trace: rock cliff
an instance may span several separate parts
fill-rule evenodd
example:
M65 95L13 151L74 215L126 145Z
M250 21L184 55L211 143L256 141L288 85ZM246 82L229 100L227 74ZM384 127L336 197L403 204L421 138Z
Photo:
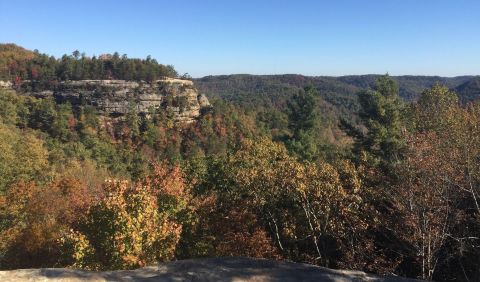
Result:
M28 87L22 87L24 94L39 97L46 97L53 96L57 102L69 102L73 105L87 104L95 106L99 112L108 115L116 116L123 115L130 111L134 110L138 113L142 114L146 114L153 110L162 110L171 112L175 121L181 123L189 123L194 121L200 114L201 108L211 107L207 97L198 93L192 81L170 78L167 78L150 83L120 80L93 80L65 81L58 84L53 90L35 91L28 90ZM10 86L1 84L0 87L8 87ZM24 83L28 86L28 82Z

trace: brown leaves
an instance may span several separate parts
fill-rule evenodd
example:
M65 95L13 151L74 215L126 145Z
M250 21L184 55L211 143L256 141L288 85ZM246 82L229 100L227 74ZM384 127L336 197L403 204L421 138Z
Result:
M397 233L413 246L415 252L414 256L420 266L422 279L431 279L437 270L437 266L443 258L442 251L447 241L452 237L452 233L464 213L470 213L475 206L475 197L480 194L475 188L480 180L480 168L478 164L478 156L480 156L480 132L477 127L480 122L480 109L474 105L470 105L464 108L459 105L456 95L444 87L437 85L423 93L418 103L414 105L413 117L416 131L407 135L408 151L404 164L400 165L398 171L401 181L395 185L392 195L397 209L403 214L403 224L397 227ZM461 228L462 232L467 232L465 228Z
M254 253L253 245L244 240L241 230L250 230L249 236L256 234L262 238L268 238L271 243L265 246L276 245L279 255L287 255L291 258L325 265L347 258L341 252L352 252L346 249L339 252L336 248L346 242L356 241L356 235L364 231L368 226L362 212L367 210L362 199L362 184L354 165L342 162L340 171L326 163L303 163L290 156L282 145L265 139L253 141L246 139L239 150L225 158L221 171L210 172L217 175L213 191L217 191L215 206L220 207L216 212L226 216L217 220L221 225L208 225L211 230L207 233L226 240L221 244L214 243L216 251L235 253L235 245L244 246L242 254L248 252ZM246 225L244 219L251 217L258 231L253 231L251 225ZM261 236L265 230L269 232L267 237ZM205 213L207 218L212 215ZM355 249L357 245L349 247ZM211 221L205 218L206 223Z

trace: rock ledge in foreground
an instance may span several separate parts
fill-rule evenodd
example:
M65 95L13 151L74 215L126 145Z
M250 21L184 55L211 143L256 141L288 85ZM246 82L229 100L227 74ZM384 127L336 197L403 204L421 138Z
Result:
M381 277L368 274L360 271L335 270L306 264L247 258L228 257L224 258L196 259L176 261L143 268L135 270L130 270L97 272L60 268L36 269L26 269L7 271L0 271L0 281L233 281L330 281L334 282L353 281L394 281L405 282L418 280L407 279L396 277Z

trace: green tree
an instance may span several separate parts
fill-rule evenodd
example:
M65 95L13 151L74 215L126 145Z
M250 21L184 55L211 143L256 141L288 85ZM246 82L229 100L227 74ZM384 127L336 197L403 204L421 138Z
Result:
M317 114L315 110L316 108L316 97L318 94L316 90L313 87L309 86L295 95L288 101L287 105L288 109L289 125L288 125L293 134L293 138L299 139L301 134L310 130L314 127Z
M455 113L458 109L458 96L446 86L441 86L439 83L430 88L423 91L417 103L413 104L414 116L414 122L415 130L422 132L431 131L443 132L448 131L450 126L452 126L455 121Z
M53 136L65 142L69 140L71 136L71 128L75 124L75 119L73 118L72 107L69 103L64 104L57 105L56 113L53 122L49 131Z
M134 105L130 105L129 110L125 118L126 120L127 125L130 132L130 137L134 139L140 138L140 134L141 120L136 109Z
M9 184L22 180L28 181L45 179L48 173L48 153L44 146L43 142L28 131L21 131L14 127L5 125L0 120L0 194L4 193Z
M0 119L3 123L8 124L15 124L17 123L19 118L18 115L17 111L17 106L19 103L19 97L13 92L2 90L0 90Z
M365 90L359 93L359 100L361 107L359 115L367 131L357 137L354 150L360 155L362 151L366 153L366 157L374 166L379 165L386 168L402 159L405 146L405 141L401 134L404 129L404 105L398 96L398 85L387 74L376 81L374 89Z
M318 92L313 87L309 86L292 97L287 104L288 122L288 126L292 133L292 135L287 142L287 146L291 152L293 152L304 159L313 159L317 154L317 144L316 144L313 130L318 117L316 110Z

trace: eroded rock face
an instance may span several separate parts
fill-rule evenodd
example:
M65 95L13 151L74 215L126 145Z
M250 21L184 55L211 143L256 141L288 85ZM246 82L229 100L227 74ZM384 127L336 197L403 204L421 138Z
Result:
M62 82L53 90L34 92L27 92L26 94L42 97L53 96L57 102L69 102L73 105L87 104L95 106L101 113L108 115L124 115L129 112L134 110L138 113L147 114L158 109L171 112L174 118L175 122L184 123L189 123L194 121L200 114L202 108L211 107L208 99L203 95L199 95L192 81L170 78L166 78L152 83L118 80L91 80L69 81Z

